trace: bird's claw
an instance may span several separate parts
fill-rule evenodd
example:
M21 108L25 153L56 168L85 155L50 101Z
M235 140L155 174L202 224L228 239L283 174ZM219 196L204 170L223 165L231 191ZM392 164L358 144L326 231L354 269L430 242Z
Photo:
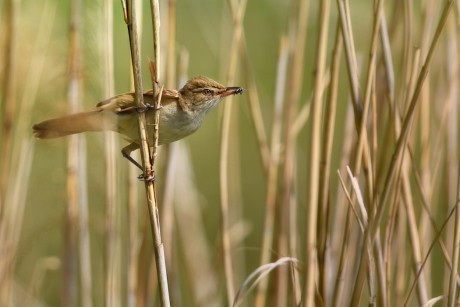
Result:
M156 177L155 173L154 171L149 174L147 174L143 173L138 176L138 178L140 181L151 182L155 181Z
M154 107L149 104L143 103L142 102L141 106L135 106L135 109L140 113L146 112L147 111L152 108Z
M140 106L135 106L134 108L140 113L146 112L147 111L151 109L155 109L153 110L157 111L162 109L162 105L158 106L160 107L155 107L155 106L148 104L144 103Z

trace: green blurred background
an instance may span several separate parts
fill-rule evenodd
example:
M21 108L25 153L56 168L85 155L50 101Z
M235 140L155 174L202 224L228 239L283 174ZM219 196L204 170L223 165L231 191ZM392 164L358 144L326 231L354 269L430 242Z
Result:
M21 101L26 94L23 90L39 61L45 61L45 68L39 77L39 84L29 127L34 123L56 116L67 113L67 85L69 1L43 1L21 0L18 8L16 36L17 50L17 100ZM18 249L15 259L15 281L20 288L28 289L32 280L36 282L42 259L49 257L62 258L64 219L67 204L66 181L67 139L36 140L29 186L22 193L28 194ZM259 266L265 207L266 179L253 126L246 92L233 98L230 151L230 219L242 238L232 247L235 258L234 267L236 273L235 284L240 285L248 274ZM225 84L232 39L232 20L227 1L203 0L180 0L176 3L176 55L185 50L189 54L188 76L205 75ZM250 66L257 88L265 129L270 134L280 36L286 36L294 25L291 17L298 8L297 1L254 0L248 1L244 19L244 33ZM211 267L222 273L219 167L222 105L208 114L201 129L181 142L188 149L193 170L193 182L199 197L199 207L210 250ZM100 132L85 135L87 141L89 218L93 277L93 304L101 307L104 294L105 188L104 136ZM102 1L82 1L81 56L84 108L90 108L104 98L102 38L104 34ZM113 18L114 34L114 72L116 93L130 91L130 55L127 31L119 1L115 1ZM373 4L369 1L352 1L351 17L360 67L366 67L371 34ZM341 66L335 132L331 161L331 173L343 167L341 159L343 141L351 136L345 134L344 124L349 101L349 86L344 61ZM310 4L301 94L299 108L312 96L314 57L316 52L318 2L313 0ZM298 136L297 158L297 189L299 241L304 241L306 192L308 173L308 132L305 126ZM63 272L58 268L45 273L36 299L49 306L59 306ZM152 54L150 9L147 1L142 1L143 23L141 61L145 65ZM120 187L119 203L120 265L126 262L126 214L127 191ZM403 37L398 29L403 23L394 22L388 26L393 32L394 62L396 67L401 68ZM333 0L329 27L327 61L329 66L337 21L337 8ZM160 212L164 188L164 158L160 149L157 179ZM164 59L167 39L167 1L160 1L162 24L162 56ZM123 188L127 180L127 163L120 153L117 157L119 184ZM145 222L144 195L139 181L140 202L138 207L140 226ZM187 253L188 242L181 242L179 236L169 243L182 253ZM337 198L337 176L331 175L331 203ZM247 88L239 65L236 83L227 85ZM415 2L413 10L415 26L422 18L420 5ZM144 88L150 88L147 65L143 66ZM177 278L189 279L181 269L184 265L177 262ZM422 45L422 38L414 34L413 45ZM219 275L219 291L223 291L224 285ZM389 16L393 13L393 2L387 9ZM304 249L302 245L299 258L304 259ZM404 78L396 71L397 82ZM15 120L21 121L21 114L16 114ZM180 289L191 296L189 289ZM126 143L120 139L120 149ZM185 294L182 306L187 306ZM443 74L442 68L433 73ZM0 7L6 3L0 0ZM414 26L414 33L420 30Z

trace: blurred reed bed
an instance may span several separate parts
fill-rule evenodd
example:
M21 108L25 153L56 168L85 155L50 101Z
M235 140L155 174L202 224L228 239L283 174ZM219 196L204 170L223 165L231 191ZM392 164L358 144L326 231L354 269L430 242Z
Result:
M288 7L274 2L231 0L219 4L166 1L160 3L160 83L167 88L180 88L193 70L193 75L216 70L213 78L228 85L242 85L246 90L243 95L226 100L220 114L207 115L220 125L220 136L206 125L197 133L220 140L193 138L160 148L156 165L159 212L172 306L389 306L458 305L460 234L460 184L458 106L460 35L460 6L455 1L374 1L373 6L361 2L292 0ZM74 0L65 8L49 0L41 11L15 0L2 1L1 97L0 276L0 306L24 305L107 306L160 306L160 297L147 208L136 178L138 172L120 158L119 148L123 146L115 135L69 137L67 150L58 145L35 144L29 129L36 116L49 116L59 110L90 107L85 100L99 101L130 85L128 79L116 76L119 71L129 74L129 45L120 4L109 1L89 3ZM147 2L136 1L142 45L141 64L147 77L146 59L152 52L150 17L138 15L149 7ZM60 238L45 232L31 245L35 212L44 221L60 212L53 229L63 232ZM279 8L276 24L256 25L250 19L272 6ZM257 64L267 34L278 60L263 61L264 71ZM61 79L62 90L50 99L44 71ZM222 35L214 52L216 59L198 57L212 48L208 34ZM37 31L30 42L30 26L21 26L32 11ZM207 42L196 47L181 32ZM58 175L65 191L49 187ZM70 12L67 20L54 19L58 10ZM66 24L68 31L56 32L54 23ZM62 152L60 159L52 152L44 155L41 148ZM65 160L67 174L54 168ZM36 177L39 171L49 175L49 182ZM215 167L209 172L199 167L208 163ZM207 14L209 21L198 18L197 11ZM26 56L23 51L26 37L30 46ZM59 60L66 70L50 66ZM217 19L221 23L209 28L209 22ZM59 199L53 203L39 203L47 199ZM69 108L52 106L61 102ZM43 195L37 196L36 184ZM195 9L183 13L189 5Z

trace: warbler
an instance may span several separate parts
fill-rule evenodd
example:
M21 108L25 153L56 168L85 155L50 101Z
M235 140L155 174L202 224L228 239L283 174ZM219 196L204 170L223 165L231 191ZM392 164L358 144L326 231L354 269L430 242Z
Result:
M42 139L56 138L77 133L92 131L114 131L120 133L130 144L122 149L122 155L142 169L139 164L130 157L130 153L140 147L140 142L138 120L138 108L134 100L135 96L134 92L127 92L113 97L98 103L94 109L51 119L33 125L33 132L36 137ZM243 87L227 87L205 76L196 76L187 81L185 85L179 90L163 89L161 99L158 145L167 144L179 140L195 132L201 125L206 114L212 109L226 96L243 93ZM149 135L153 134L154 114L154 97L152 89L143 93L144 102L147 106L146 113L146 119Z

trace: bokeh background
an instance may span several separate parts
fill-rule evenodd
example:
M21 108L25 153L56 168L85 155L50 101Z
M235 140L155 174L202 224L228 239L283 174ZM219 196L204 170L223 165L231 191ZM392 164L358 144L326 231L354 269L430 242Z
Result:
M228 101L231 118L227 161L222 162L223 104L208 114L199 131L174 145L160 149L156 167L159 210L167 260L171 298L173 306L226 306L232 302L239 288L242 306L292 306L314 302L318 306L343 306L352 303L400 306L405 302L414 307L439 299L439 307L457 301L458 225L457 207L459 196L458 103L460 30L458 2L452 1L385 1L379 9L380 1L286 1L264 0L246 1L161 1L161 78L166 87L179 88L189 76L206 75L228 86L243 86L246 91ZM75 211L69 211L70 177L68 165L69 139L33 140L31 127L34 123L69 112L69 77L72 70L71 51L77 52L78 109L89 109L109 95L131 90L131 65L128 34L120 1L55 1L1 0L0 61L2 184L0 192L0 284L1 306L159 306L154 260L143 183L135 179L138 174L118 152L127 143L112 133L88 133L79 140L76 190L80 203ZM311 182L320 179L312 172L320 163L312 162L312 153L317 151L328 160L328 169L321 169L329 186L317 188L327 197L316 201L327 219L316 218L318 226L314 236L313 258L307 258L308 226L312 223ZM152 31L149 1L137 1L141 22L144 89L151 88L146 59L153 57ZM352 103L365 105L367 84L370 89L365 141L372 162L356 172L359 116L353 112ZM365 238L357 219L366 230L365 214L377 229L365 282L356 280ZM245 282L261 265L281 259L287 261L279 264L251 289ZM400 155L395 156L402 123L410 121L410 131ZM71 45L69 37L71 16L77 17L78 46ZM345 33L337 24L348 19L351 47L336 39ZM228 212L222 212L222 178L228 178ZM319 148L312 148L312 116L319 124ZM234 12L240 5L243 9L242 36L235 40L238 26ZM337 172L343 177L349 194L363 194L361 208L354 196L346 197ZM226 255L231 258L233 276L229 279L223 266ZM308 277L314 275L316 295L305 291ZM327 26L322 50L319 44L322 19ZM357 176L357 186L352 189L346 166ZM354 77L358 85L359 100L350 94ZM113 86L107 86L107 67L112 67ZM287 132L297 124L292 143L287 143ZM230 251L223 248L224 235L231 237ZM267 229L267 212L273 213L273 228ZM276 125L281 126L279 139L271 139ZM338 53L338 70L332 67L334 50ZM380 203L381 192L389 187L388 197ZM389 183L384 180L394 167L396 171ZM290 104L294 107L292 118L285 117ZM416 101L414 114L408 112L411 101ZM319 116L314 115L313 101L318 103ZM276 111L277 92L283 107ZM90 241L86 248L81 244L84 236ZM87 210L87 220L81 218L81 210ZM324 149L328 134L332 145ZM262 121L256 132L257 113ZM286 165L291 165L294 171L286 174ZM328 121L334 123L330 132L326 129ZM437 28L441 36L433 44ZM423 79L424 64L430 70ZM324 260L316 248L324 248ZM324 55L324 65L318 59L318 54ZM426 63L430 48L435 51ZM340 5L344 10L345 17L339 15ZM274 236L264 244L264 236ZM375 52L370 51L375 37ZM223 173L222 163L229 169Z

